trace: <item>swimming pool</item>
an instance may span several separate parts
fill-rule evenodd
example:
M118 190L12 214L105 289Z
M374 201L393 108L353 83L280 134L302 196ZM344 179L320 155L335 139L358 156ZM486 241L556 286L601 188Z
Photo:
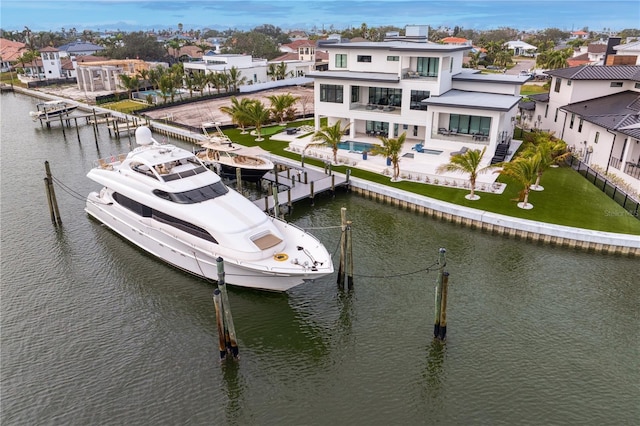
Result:
M373 146L377 145L369 143L364 142L350 141L346 141L338 144L338 148L356 152L365 152L363 151L371 152Z

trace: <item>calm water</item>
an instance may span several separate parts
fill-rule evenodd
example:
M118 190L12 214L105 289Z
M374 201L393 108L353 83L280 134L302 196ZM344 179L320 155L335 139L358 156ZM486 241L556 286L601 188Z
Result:
M128 151L128 140L111 140L103 127L97 145L91 127L82 128L80 144L74 130L42 129L27 116L37 101L21 95L3 94L1 98L1 340L1 424L107 425L112 424L303 425L428 425L432 424L543 425L631 425L640 419L639 260L571 251L493 236L409 213L348 194L319 198L314 209L299 203L290 219L300 226L313 229L332 252L339 238L340 209L344 206L354 223L355 286L352 292L338 292L334 276L295 288L285 296L230 288L229 295L241 352L240 362L219 363L211 283L188 276L137 250L86 216L82 198L97 186L84 177L95 158ZM423 271L435 262L439 247L447 247L449 279L448 340L444 346L432 342L434 273ZM64 227L57 229L50 224L43 183L45 159L68 192L56 186Z

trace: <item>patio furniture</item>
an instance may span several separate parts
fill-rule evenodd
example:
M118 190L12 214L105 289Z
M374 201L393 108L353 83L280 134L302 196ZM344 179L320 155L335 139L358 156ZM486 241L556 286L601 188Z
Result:
M412 150L414 150L419 153L423 153L424 147L425 146L421 143L418 143L412 147Z
M438 134L445 135L449 135L450 133L450 131L448 129L444 128L438 128Z
M450 156L461 155L465 153L470 149L464 145L459 151L455 151L450 153Z

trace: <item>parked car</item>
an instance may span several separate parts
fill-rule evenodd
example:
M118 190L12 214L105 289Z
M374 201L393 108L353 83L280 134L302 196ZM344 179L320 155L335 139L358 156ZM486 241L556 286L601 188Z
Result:
M519 75L522 76L530 77L534 77L534 74L526 70L521 70L523 71L520 71Z

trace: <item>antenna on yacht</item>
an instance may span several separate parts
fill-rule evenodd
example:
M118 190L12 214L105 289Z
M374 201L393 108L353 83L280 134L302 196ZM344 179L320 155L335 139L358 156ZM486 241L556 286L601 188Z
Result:
M135 134L136 143L141 146L150 145L158 142L153 139L151 131L148 126L141 126L136 129Z

